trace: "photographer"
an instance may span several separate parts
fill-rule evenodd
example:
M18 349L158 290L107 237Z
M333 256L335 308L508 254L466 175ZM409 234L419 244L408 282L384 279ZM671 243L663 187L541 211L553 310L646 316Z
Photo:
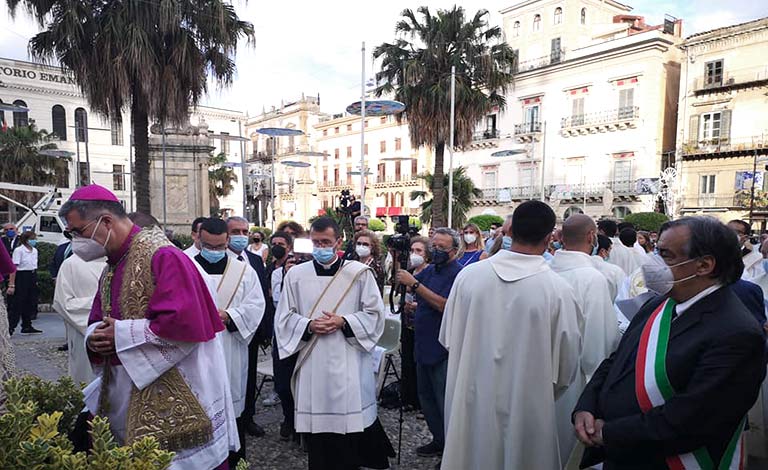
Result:
M415 338L415 356L417 372L418 394L424 415L433 438L431 442L416 449L419 456L438 456L442 454L444 443L444 405L448 352L438 341L438 337L446 301L461 266L455 259L460 242L458 233L452 229L442 227L436 229L432 241L432 263L415 276L401 268L397 274L397 281L409 287L410 291L415 294L416 305L414 318Z

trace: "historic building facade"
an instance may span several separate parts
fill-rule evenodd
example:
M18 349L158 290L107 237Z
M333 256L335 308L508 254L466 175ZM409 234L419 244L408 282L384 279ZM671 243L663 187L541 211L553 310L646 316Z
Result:
M768 214L768 193L764 182L768 161L768 62L768 17L754 21L725 27L693 35L680 44L684 54L681 75L678 132L678 161L679 183L677 190L679 214L710 214L725 220L738 219L751 220L764 231Z
M478 128L473 142L456 155L485 196L472 214L484 212L509 213L521 200L542 198L551 205L561 220L574 212L583 212L593 216L612 216L620 218L632 212L657 209L660 172L670 165L669 155L674 153L681 50L676 46L680 43L681 22L672 19L659 26L647 26L643 17L630 15L631 8L615 1L567 0L562 1L530 0L502 10L505 34L509 45L520 53L515 82L507 98L506 109L493 111ZM517 154L498 157L491 155L502 150L513 150Z

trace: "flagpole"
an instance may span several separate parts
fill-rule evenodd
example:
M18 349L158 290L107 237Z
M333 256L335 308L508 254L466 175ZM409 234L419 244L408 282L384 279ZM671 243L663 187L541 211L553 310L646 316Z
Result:
M448 227L452 229L453 213L452 215L453 205L453 153L455 125L455 64L451 69L451 91L450 114L450 135L448 148L449 150L449 177L448 200Z

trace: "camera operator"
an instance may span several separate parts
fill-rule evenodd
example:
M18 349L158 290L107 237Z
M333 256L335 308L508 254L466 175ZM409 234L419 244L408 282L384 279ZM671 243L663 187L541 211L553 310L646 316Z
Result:
M431 253L432 263L415 276L401 268L397 273L397 281L409 287L410 291L415 294L415 312L414 317L415 339L415 354L419 400L433 439L430 443L417 448L417 456L437 456L441 454L444 446L444 405L448 352L438 341L444 307L456 277L461 269L461 265L455 260L460 243L459 234L453 229L442 227L436 229L431 241L432 245Z
M413 316L417 305L413 294L409 292L406 296L406 303L401 323L402 327L401 334L401 364L402 372L401 387L402 403L405 411L421 410L418 395L416 372L416 365L414 355L414 337ZM411 241L411 247L409 265L414 276L418 275L428 266L430 246L429 240L424 237L413 237Z

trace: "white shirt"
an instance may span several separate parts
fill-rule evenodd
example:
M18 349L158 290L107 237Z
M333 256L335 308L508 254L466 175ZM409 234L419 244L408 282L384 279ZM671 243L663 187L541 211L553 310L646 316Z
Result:
M277 307L281 294L283 280L284 274L284 265L276 266L271 274L270 284L272 291L272 295L274 306Z
M38 267L38 250L35 248L31 248L31 252L25 245L20 245L13 251L12 260L17 267L17 271L35 271Z
M191 258L193 258L197 256L200 252L200 251L194 244L184 250L184 253Z
M723 286L720 284L715 284L697 294L691 298L684 302L677 304L675 308L678 317L700 300L713 293Z

